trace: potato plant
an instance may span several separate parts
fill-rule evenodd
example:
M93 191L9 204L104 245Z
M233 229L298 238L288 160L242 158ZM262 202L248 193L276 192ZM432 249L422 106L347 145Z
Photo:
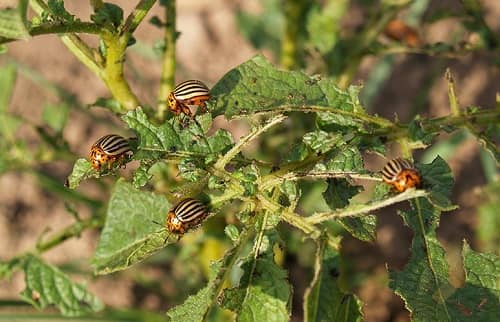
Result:
M112 98L100 99L96 102L121 118L122 132L137 139L131 143L133 155L127 176L120 166L95 170L86 156L72 156L75 165L65 184L45 179L41 181L64 200L82 204L93 210L90 217L82 218L70 207L75 216L74 224L41 239L32 250L11 258L1 258L0 277L7 278L17 271L25 272L25 288L20 297L38 309L55 306L62 316L102 316L112 320L101 301L62 269L43 259L42 254L89 229L99 230L99 242L90 263L97 277L135 268L140 270L156 254L178 245L188 248L203 241L204 235L217 235L224 247L223 254L211 263L207 282L165 313L171 321L290 321L294 289L283 263L283 255L307 242L314 249L309 256L312 273L302 304L304 321L363 321L363 302L342 283L338 271L343 258L340 247L345 234L372 243L376 237L377 211L392 205L400 206L399 215L413 233L410 259L400 272L389 267L389 286L404 302L414 321L495 321L500 314L498 282L500 263L497 254L474 251L464 240L462 253L465 282L460 288L452 285L444 248L435 236L441 213L457 208L450 200L454 180L447 162L438 156L428 163L413 160L422 180L420 187L399 193L383 182L380 172L366 169L364 162L366 154L386 156L388 144L400 144L403 158L413 159L413 151L432 146L437 135L468 129L498 163L499 157L497 144L500 107L459 106L451 71L447 72L450 115L437 118L416 117L407 123L368 113L360 102L361 86L349 84L363 56L382 50L376 39L390 20L409 3L385 1L377 26L367 26L359 39L340 39L337 45L326 38L321 26L338 35L339 27L328 22L335 15L334 0L322 5L305 1L284 1L284 21L294 21L304 12L309 12L309 41L314 44L327 65L325 74L312 76L296 69L305 62L295 50L284 45L280 50L282 67L277 67L262 55L257 55L228 71L211 89L206 113L198 113L193 120L169 114L166 99L175 84L175 1L160 1L166 12L166 20L156 17L150 21L165 29L162 82L157 106L143 105L132 91L123 73L126 52L135 43L134 32L156 1L141 0L128 16L115 4L90 0L94 12L88 21L81 21L66 10L62 0L19 0L17 8L0 10L0 41L6 51L10 42L43 34L57 34L68 49L106 84ZM5 66L0 73L0 97L1 137L0 168L2 172L20 170L13 167L21 155L40 155L30 150L14 134L21 121L8 107L16 73L16 67ZM208 206L210 216L199 229L188 232L183 241L165 228L166 213L180 200L187 197L196 198ZM43 114L50 130L39 132L44 148L53 152L54 159L70 151L62 134L67 118L50 108ZM95 200L77 190L84 180L112 181L108 200ZM498 50L498 41L479 17L475 1L464 1L476 26L482 28L485 45L474 50ZM228 130L212 128L215 117L238 121L250 128L244 136L235 139ZM422 54L456 53L455 47L429 46L422 50ZM295 43L300 32L287 25L283 43ZM78 32L98 36L99 48L93 48L78 36ZM252 31L252 18L246 17L246 32ZM248 149L249 144L256 142L259 149ZM288 236L292 233L300 237L294 241ZM202 236L197 240L189 239L188 235ZM152 322L154 317L137 319Z

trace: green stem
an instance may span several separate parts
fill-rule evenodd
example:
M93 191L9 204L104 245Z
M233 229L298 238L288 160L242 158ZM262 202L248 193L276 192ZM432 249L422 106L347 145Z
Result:
M317 213L310 216L304 220L310 224L317 224L326 221L341 218L362 216L367 214L378 209L386 207L393 204L408 200L413 199L420 197L425 197L428 193L424 190L416 190L412 189L396 195L387 199L363 205L364 204L357 204L351 205L345 208L330 212Z
M253 129L249 134L242 138L241 138L239 142L235 145L221 158L215 163L214 168L220 171L224 171L225 166L237 155L246 144L255 138L275 125L280 123L287 118L286 116L279 114L267 121L267 123L262 126L259 126Z
M136 96L131 90L129 85L125 79L123 73L125 56L125 52L129 38L128 36L119 37L113 34L111 35L102 35L107 48L106 53L106 65L103 72L99 74L104 81L114 97L121 105L124 109L122 112L135 109L139 106L139 102Z
M76 222L58 232L53 235L48 240L39 242L36 246L36 250L39 254L49 250L54 247L60 244L66 240L79 235L85 230L89 228L98 228L104 226L104 220L102 217L96 218L97 217L92 217L85 220L79 221Z
M98 34L98 35L102 33L102 27L90 22L74 21L76 22L66 23L54 22L46 23L34 26L29 31L30 35L33 36L45 34L50 34L57 33L61 34L66 33L79 33Z
M448 95L450 104L451 114L454 116L460 116L460 109L457 97L456 97L454 81L453 77L450 70L448 69L447 68L445 75L446 78L448 83Z
M282 219L291 225L297 228L303 232L309 237L313 239L319 238L321 234L320 230L312 224L305 220L307 219L291 211L284 209L278 204L263 194L258 194L257 197L260 202L261 207L271 212L279 212ZM333 237L328 234L328 244L334 249L339 249L340 238Z
M132 35L156 1L157 0L141 0L136 6L129 16L127 18L123 26L120 36L124 36L128 39L130 35Z
M285 25L285 33L282 41L281 52L281 66L286 69L292 69L298 67L298 50L299 48L298 43L300 23L299 22L303 4L302 6L303 1L299 0L285 0L284 3Z
M217 284L216 288L215 288L209 309L206 311L202 321L207 321L210 312L218 298L224 286L224 282L228 279L232 271L232 269L240 255L244 250L247 244L250 240L254 232L253 226L249 226L249 229L245 230L240 236L238 241L238 245L233 248L226 253L224 260L218 273L213 282Z
M167 109L167 97L174 88L175 84L176 58L176 37L177 33L176 28L176 0L170 0L166 2L165 9L165 14L166 18L164 39L165 45L162 62L162 72L158 97L158 120L164 120Z
M318 171L314 171L310 172L290 172L280 176L271 175L265 176L261 179L260 189L264 191L270 188L283 183L287 181L297 181L306 178L318 179L333 178L337 178L356 179L360 180L381 181L382 179L378 176L374 176L371 174L351 172L349 171L342 172Z
M363 112L348 111L337 108L328 107L322 106L313 106L315 105L304 106L284 105L282 106L274 107L268 110L260 110L255 112L254 115L263 114L279 113L292 112L315 113L328 113L352 117L353 118L383 127L390 127L395 125L392 122L384 118L379 117L370 115Z
M421 125L424 131L428 133L436 133L440 132L444 129L458 127L464 127L469 124L482 125L492 124L500 121L500 108L496 108L494 109L485 109L472 113L463 112L458 116L447 116L424 120L421 121ZM392 141L404 137L408 137L408 133L409 129L407 124L397 124L391 127L375 130L371 135L386 136L388 141Z

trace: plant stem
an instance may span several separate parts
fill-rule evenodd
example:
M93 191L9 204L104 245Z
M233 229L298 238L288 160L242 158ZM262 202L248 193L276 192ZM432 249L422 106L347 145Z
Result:
M381 181L382 179L378 176L374 176L371 174L351 172L348 171L344 172L337 172L321 171L323 172L315 171L310 172L290 172L280 176L276 176L272 177L264 176L261 181L260 189L264 191L270 188L285 182L288 181L295 181L307 178L317 179L332 178L337 178L356 179L360 180Z
M165 26L165 33L164 37L165 47L162 62L162 72L158 97L158 114L157 116L160 121L164 120L167 107L167 98L170 92L174 89L175 83L176 59L176 37L177 33L176 28L176 0L168 0L165 5L165 15L166 19Z
M413 199L420 197L425 197L428 193L424 190L416 190L412 189L396 195L387 199L371 203L365 205L359 204L351 205L345 208L330 212L317 213L310 216L305 219L307 223L312 224L317 224L329 220L347 217L353 217L362 216L371 212L378 209L386 207L393 204L408 200Z
M139 106L139 102L137 98L130 88L124 77L123 72L125 56L125 52L129 37L125 36L119 37L114 34L102 36L107 48L106 53L106 65L103 72L99 73L99 74L104 81L116 100L120 103L123 108L123 113L127 110L132 110Z
M257 111L252 115L265 114L275 113L296 112L301 112L306 113L310 112L319 113L329 113L341 115L350 117L386 128L394 126L394 123L384 118L371 115L362 112L348 111L336 108L329 107L323 106L316 106L312 105L304 106L284 105L282 106L274 107L268 110L261 110Z
M122 30L120 34L122 36L128 35L128 36L132 35L138 26L142 21L148 12L157 0L141 0L136 6L129 16L127 18L123 26Z
M66 240L73 237L80 235L82 231L86 230L88 228L98 228L103 226L104 222L104 217L95 218L97 217L92 217L85 220L79 221L76 222L56 233L50 238L46 241L39 242L36 246L36 250L38 253L42 253L60 244Z
M454 116L460 116L460 109L457 97L456 97L454 81L453 77L449 68L445 71L445 76L447 80L448 84L448 95L450 104L451 114Z
M285 33L283 37L281 49L281 66L286 69L292 69L297 67L298 63L298 45L299 31L300 25L299 20L301 13L303 5L301 0L285 0L284 3L285 25Z
M279 114L268 120L263 126L259 126L253 129L249 134L244 137L240 139L240 141L231 148L222 158L218 159L214 166L214 168L220 171L224 171L225 166L237 155L246 144L255 138L275 125L280 123L287 118L286 116Z
M81 33L96 34L98 35L102 33L102 27L90 22L75 21L70 23L46 23L34 26L29 31L30 35L33 36L45 34L62 33Z
M306 234L309 238L315 239L319 238L321 234L320 230L312 224L305 220L307 219L291 211L284 209L278 204L261 193L257 195L257 198L260 202L261 207L271 212L279 212L282 219L287 222L291 225L299 229ZM336 238L328 235L328 245L335 249L338 249L340 240L340 238Z

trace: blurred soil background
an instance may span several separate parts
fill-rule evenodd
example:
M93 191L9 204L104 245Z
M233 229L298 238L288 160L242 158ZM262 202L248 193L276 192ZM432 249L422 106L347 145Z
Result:
M448 66L455 77L458 98L462 106L475 105L492 108L500 82L499 69L492 64L492 57L473 53L458 59L449 59L416 55L398 55L389 79L375 97L370 107L371 112L391 119L396 112L400 120L407 121L416 113L426 116L443 116L449 113L447 85L443 74ZM177 28L181 33L177 43L178 72L176 80L201 79L211 86L229 70L260 52L277 63L269 50L257 51L241 34L235 18L238 9L258 14L262 9L259 1L183 0L178 2ZM44 103L58 103L58 96L45 90L33 81L33 73L38 73L49 82L55 83L74 95L84 104L90 104L100 97L109 97L109 93L101 81L81 64L64 46L56 36L41 36L25 41L20 41L9 44L7 54L0 55L0 65L15 61L21 66L10 108L35 124L40 124ZM386 264L390 269L402 269L408 259L412 233L403 223L393 206L378 213L378 238L372 245L346 236L341 251L353 261L350 270L367 273L368 278L359 285L356 293L365 304L364 311L366 321L409 321L409 316L403 303L387 286ZM21 252L33 249L39 237L45 230L56 231L72 223L74 219L65 208L65 201L40 188L31 174L10 173L0 176L0 259L5 260ZM486 182L480 160L478 144L474 138L464 140L455 153L447 158L456 180L452 201L461 208L442 215L438 236L448 252L450 261L460 261L459 251L465 238L474 249L482 249L475 234L478 217L478 208L482 200L481 188ZM150 48L164 35L161 30L146 22L140 25L135 35L138 43L128 51L126 73L135 92L141 101L154 106L158 91L161 69L159 58ZM108 305L116 307L134 307L163 312L174 303L164 303L157 294L146 294L136 282L133 267L118 278L114 275L86 281L94 293ZM99 136L112 132L108 126L95 121L81 113L72 112L64 134L72 150L82 157L86 157L90 146ZM87 265L97 243L98 232L85 231L81 237L69 240L42 256L53 264L78 263ZM294 287L294 321L300 321L302 295L310 279L310 269L302 267L293 257L285 263L290 266L290 279ZM451 20L433 24L419 32L426 43L447 41L457 24ZM0 281L0 299L15 299L23 288L23 275L17 274L9 281ZM485 18L492 30L500 32L500 0L484 0ZM59 178L62 185L72 166L69 162L43 163L43 170ZM66 1L66 9L83 20L87 20L92 11L87 1ZM354 28L363 22L364 10L355 3L344 20L346 28ZM168 293L174 288L169 283L171 271L150 271L163 293ZM368 57L363 62L353 83L364 83L378 58ZM426 16L436 10L457 6L459 1L431 1ZM36 147L38 136L28 127L21 127L18 134L28 140L30 146ZM367 155L366 167L372 170L380 169L385 161L378 156ZM111 120L118 128L119 120L106 111L95 108L100 117ZM126 14L132 9L134 1L112 1L124 8ZM163 16L163 9L157 3L145 21L154 15ZM80 189L92 195L95 183L84 183ZM229 124L236 139L244 129ZM454 272L455 282L459 285L463 272ZM84 217L89 215L82 209L80 215Z

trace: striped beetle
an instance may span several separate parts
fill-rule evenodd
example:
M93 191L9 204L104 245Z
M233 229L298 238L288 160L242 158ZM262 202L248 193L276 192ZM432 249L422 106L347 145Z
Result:
M201 112L206 112L205 102L210 99L210 95L208 87L202 82L197 80L187 80L177 85L172 92L168 95L168 104L170 109L174 114L178 115L182 113L192 118L194 116L189 108L190 105L200 106Z
M130 159L133 153L130 147L128 140L116 134L110 134L102 137L93 144L91 148L89 158L93 168L99 172L103 166L107 165L107 170L111 169L114 163L122 164Z
M400 158L396 158L389 161L384 167L382 171L383 181L391 185L399 192L404 192L406 189L420 186L421 182L421 178L419 173L408 160L405 160Z
M180 237L184 234L190 229L194 228L200 225L204 219L208 216L207 208L201 201L191 198L187 198L182 200L169 211L166 220L166 225L169 232L176 234Z

